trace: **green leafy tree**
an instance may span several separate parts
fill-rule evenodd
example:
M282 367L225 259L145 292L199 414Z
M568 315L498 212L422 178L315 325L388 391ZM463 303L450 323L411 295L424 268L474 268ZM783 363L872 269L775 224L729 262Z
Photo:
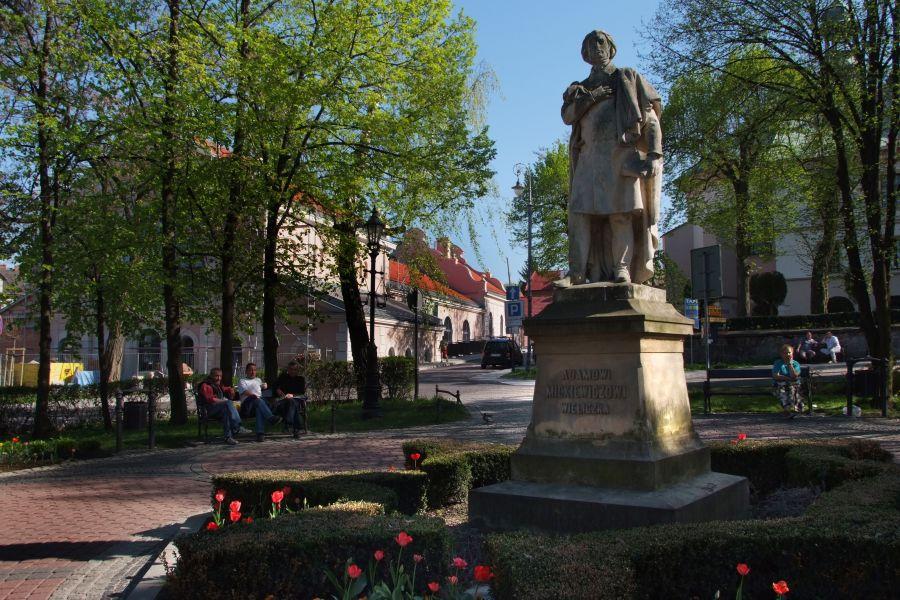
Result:
M757 273L750 277L750 293L753 304L753 315L772 316L778 314L778 308L784 301L787 295L787 285L783 274L776 271L771 272Z
M791 231L796 221L797 205L784 195L784 189L779 188L790 174L789 162L781 157L779 135L786 131L789 121L784 117L791 106L791 98L762 85L746 85L746 78L760 75L768 64L761 52L744 52L731 58L728 66L739 74L699 69L680 76L672 86L664 115L666 163L670 173L667 188L673 200L673 211L714 234L735 250L738 276L738 311L744 317L750 310L749 281L754 268L751 258L756 255L769 256L773 254L775 240L786 231ZM747 55L760 55L759 62L746 62Z
M52 303L57 268L55 234L58 213L68 201L69 191L82 175L84 153L96 140L96 91L93 85L94 63L83 42L85 33L80 16L84 2L40 0L4 2L0 7L0 126L0 148L5 158L0 166L8 183L15 184L22 193L5 195L6 208L15 223L11 249L21 260L22 274L38 297L39 357L38 384L33 432L36 438L48 435L53 428L47 413L50 381Z
M523 183L525 190L521 197L514 198L505 218L515 243L527 244L527 217L530 192L533 225L532 238L532 261L535 272L544 272L566 268L568 262L567 210L569 187L569 152L565 142L558 140L549 148L539 152L537 160L528 167L529 175Z
M890 284L895 254L897 134L900 129L900 93L900 57L898 5L894 0L736 0L725 4L714 0L669 0L661 6L650 35L661 50L674 58L669 75L675 77L698 68L722 70L743 78L747 85L762 85L791 96L799 103L816 113L826 122L834 149L834 174L838 192L843 246L847 255L847 281L860 313L860 322L870 353L893 364L891 341ZM750 43L765 51L766 57L749 56L746 62L771 65L765 69L749 68L750 74L737 74L729 58ZM785 74L773 82L772 73Z

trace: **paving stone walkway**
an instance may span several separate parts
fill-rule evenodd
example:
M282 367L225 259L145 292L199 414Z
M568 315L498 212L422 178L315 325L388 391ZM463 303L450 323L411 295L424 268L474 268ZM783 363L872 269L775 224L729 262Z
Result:
M149 563L188 518L208 511L209 482L211 474L255 468L287 468L336 470L380 468L402 465L401 441L417 437L443 437L511 443L520 441L530 417L531 386L500 386L493 374L465 365L430 371L423 376L422 393L428 393L434 385L461 391L474 416L468 422L361 434L313 435L297 440L276 437L264 443L244 443L235 447L213 444L175 450L134 453L107 459L79 462L0 475L0 513L5 517L0 532L0 599L124 598ZM742 432L754 438L857 436L879 440L896 455L900 455L900 424L897 420L803 417L788 421L778 417L740 414L694 418L695 427L704 439L729 439ZM480 412L491 412L495 422L485 425Z

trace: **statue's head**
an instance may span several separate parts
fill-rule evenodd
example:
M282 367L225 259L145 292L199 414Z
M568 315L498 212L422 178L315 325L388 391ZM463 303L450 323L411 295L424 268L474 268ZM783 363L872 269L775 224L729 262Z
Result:
M602 67L607 65L614 57L616 53L616 46L611 36L607 33L601 30L595 30L586 35L582 43L581 54L584 61L594 66Z

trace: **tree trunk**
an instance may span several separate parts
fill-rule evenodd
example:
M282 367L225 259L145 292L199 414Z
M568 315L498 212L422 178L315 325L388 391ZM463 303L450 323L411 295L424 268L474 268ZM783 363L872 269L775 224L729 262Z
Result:
M831 197L819 209L820 236L816 243L812 258L810 300L810 313L815 314L823 314L827 312L827 305L829 298L828 288L838 245L837 235L838 231L838 207Z
M278 281L276 260L279 229L278 224L278 205L272 205L268 209L264 255L263 274L263 304L262 317L263 355L266 381L273 390L278 374L278 342L276 334L275 322L276 296L278 288Z
M51 134L47 125L48 115L49 78L48 74L51 46L53 16L51 11L47 9L38 72L36 107L38 115L38 170L40 190L40 216L41 266L38 289L39 299L39 358L38 377L33 429L34 438L46 437L52 433L53 427L48 414L50 386L52 294L53 244L53 225L55 221L53 206L53 194L50 171L51 155Z
M366 368L369 360L373 360L372 351L369 347L369 337L357 277L357 257L359 253L359 246L353 222L337 222L333 228L339 233L336 261L350 340L358 393L358 397L363 398L362 386L365 380Z
M187 423L187 408L181 366L181 308L176 289L178 274L176 235L176 202L175 179L177 174L175 121L177 112L174 89L180 76L178 65L179 28L180 14L180 0L168 0L169 14L169 31L162 131L162 136L165 147L166 163L163 169L161 187L162 268L164 276L163 292L167 354L168 388L171 405L171 423L182 424Z
M235 111L235 129L231 155L228 160L231 166L228 210L225 218L222 244L221 267L221 301L220 366L223 372L223 382L233 382L233 349L236 287L234 269L236 261L235 252L235 238L239 228L240 212L243 201L242 168L245 134L244 111L246 102L242 80L240 75L236 86ZM250 0L241 0L239 17L242 31L244 35L239 45L239 64L242 69L248 60L249 46L246 37L249 26Z
M101 284L101 277L95 265L94 272L94 279L96 287L95 303L96 317L96 334L100 372L99 390L104 427L107 431L112 430L112 422L109 404L109 370L110 362L108 356L108 348L106 344L106 306Z
M111 328L106 343L106 354L108 365L104 366L109 375L109 382L119 382L121 378L122 363L124 358L125 338L122 332L123 325L121 321L116 321L111 324Z
M751 245L748 239L748 234L745 221L747 217L750 199L749 183L740 175L732 181L736 202L736 221L734 246L736 257L736 269L738 274L737 289L737 302L738 316L746 316L750 314L750 286L751 266L749 260L751 253ZM742 173L747 173L746 169Z

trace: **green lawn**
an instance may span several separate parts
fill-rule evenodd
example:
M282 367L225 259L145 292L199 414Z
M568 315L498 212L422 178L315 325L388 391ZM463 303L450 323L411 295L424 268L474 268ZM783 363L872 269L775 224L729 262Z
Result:
M528 380L536 380L537 370L536 366L528 369L520 368L514 370L501 376L501 378L507 379Z
M382 418L363 420L360 401L337 405L335 412L335 432L359 432L445 423L469 418L469 410L453 401L441 400L440 419L438 421L435 401L431 399L420 399L416 402L402 401L382 401ZM71 442L79 456L86 457L109 455L115 451L115 434L94 426L66 430L61 437ZM156 425L156 445L160 448L173 448L182 447L197 441L197 420L193 416L186 425L173 425L166 421L159 421ZM331 429L331 405L316 405L309 408L310 432L329 433ZM147 430L123 430L123 449L147 448ZM208 425L211 440L221 436L221 425L217 420ZM244 426L251 430L255 427L255 418L244 421ZM270 433L282 433L282 425L269 429Z
M780 413L782 409L773 394L763 395L717 395L713 393L710 401L712 413L742 412L747 413ZM827 383L818 385L814 390L813 395L814 413L832 416L842 414L842 410L846 405L846 397L843 387L843 383ZM704 399L702 391L694 390L689 393L692 415L702 415L704 408L703 403ZM881 416L881 407L873 407L867 398L854 397L854 403L862 407L863 416ZM897 410L890 410L888 416L897 416ZM764 387L753 388L753 391L763 391Z

